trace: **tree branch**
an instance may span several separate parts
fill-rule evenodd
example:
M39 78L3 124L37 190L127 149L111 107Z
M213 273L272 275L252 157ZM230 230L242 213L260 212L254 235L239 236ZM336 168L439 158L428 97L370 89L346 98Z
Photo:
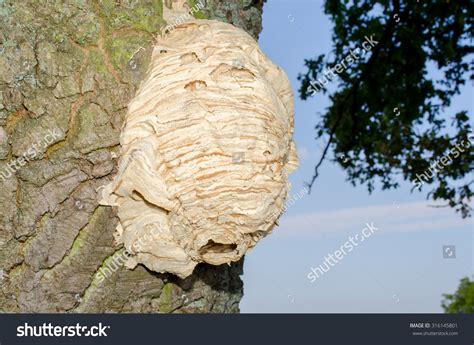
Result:
M351 99L351 115L355 122L356 102L356 97L360 84L366 79L376 62L378 57L379 53L392 36L393 30L395 26L395 19L394 15L399 13L400 7L399 0L393 0L394 6L392 14L382 35L380 42L376 45L372 54L359 78L354 81L351 91L346 97L348 100ZM311 182L306 184L308 188L308 193L310 193L316 179L319 175L319 169L323 162L327 154L329 148L334 138L335 133L338 128L344 113L344 109L338 108L338 116L334 125L329 134L329 139L321 157L314 169L314 174L311 180ZM339 103L344 104L345 102Z

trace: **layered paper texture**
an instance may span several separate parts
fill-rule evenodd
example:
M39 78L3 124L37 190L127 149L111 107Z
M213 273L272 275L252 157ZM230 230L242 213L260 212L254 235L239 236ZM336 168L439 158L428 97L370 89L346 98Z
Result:
M203 262L218 265L238 260L261 239L271 232L280 214L289 190L288 175L298 164L293 138L293 99L289 82L284 72L261 52L256 41L245 32L229 24L208 20L194 20L179 26L158 40L154 48L148 73L130 104L121 135L121 154L118 173L113 181L103 189L103 204L117 207L120 221L116 235L117 243L122 243L129 254L128 267L133 268L139 263L156 272L171 272L183 278L189 276L198 263Z

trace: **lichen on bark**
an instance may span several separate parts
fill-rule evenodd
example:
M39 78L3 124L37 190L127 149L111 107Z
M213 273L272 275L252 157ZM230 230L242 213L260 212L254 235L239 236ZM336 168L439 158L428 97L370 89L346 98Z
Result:
M115 210L98 205L97 188L109 182L115 173L120 131L127 105L143 77L147 67L154 39L164 24L161 0L113 0L26 1L0 0L0 174L0 252L0 268L4 273L0 278L0 312L236 312L242 293L242 261L231 266L199 266L193 275L183 280L172 276L155 274L138 265L134 271L119 267L101 285L96 282L97 272L112 255L122 249L114 244L113 234L117 221ZM248 7L241 1L206 1L205 16L233 22L255 35L260 31L261 2ZM53 129L62 133L47 144L44 139ZM20 159L33 149L26 162Z

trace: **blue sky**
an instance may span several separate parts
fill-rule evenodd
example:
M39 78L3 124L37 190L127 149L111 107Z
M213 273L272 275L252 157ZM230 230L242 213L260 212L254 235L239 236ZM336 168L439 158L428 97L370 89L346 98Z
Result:
M474 221L463 219L450 208L435 209L427 206L432 203L425 200L426 191L410 193L411 183L403 182L402 187L394 191L376 191L369 196L365 186L354 187L347 182L345 172L333 162L325 161L312 193L295 202L282 218L280 226L246 255L243 279L245 294L240 306L242 312L361 313L433 313L442 312L441 303L443 293L455 292L461 277L473 276ZM307 101L302 101L297 97L299 85L296 75L304 71L304 59L331 52L331 22L322 10L323 0L270 0L264 5L263 30L259 41L262 50L288 74L295 96L295 138L300 158L300 168L291 177L293 188L292 194L297 194L312 176L314 165L321 154L323 143L314 141L318 110L323 111L329 105L327 95L319 93ZM323 263L326 255L338 249L352 236L361 232L367 222L374 224L379 230L356 247L328 271L313 283L306 277L311 268ZM468 84L454 100L449 113L466 108L473 115L472 84ZM443 259L443 245L455 245L455 258ZM338 85L334 80L329 90Z

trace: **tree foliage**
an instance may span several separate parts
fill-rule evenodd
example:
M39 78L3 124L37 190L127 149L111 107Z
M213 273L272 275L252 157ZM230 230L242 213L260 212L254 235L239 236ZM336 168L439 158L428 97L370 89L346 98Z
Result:
M470 281L467 277L462 279L459 286L457 290L454 294L443 294L444 299L442 302L442 306L446 314L447 313L465 313L474 314L474 281Z
M398 188L402 178L411 182L420 190L431 186L426 198L442 201L443 205L452 207L464 217L470 216L472 209L469 203L472 196L474 180L472 174L474 155L470 141L474 147L474 136L467 109L453 114L447 110L454 96L460 92L460 87L473 78L474 65L472 58L473 48L470 44L473 34L474 3L467 0L406 1L394 0L356 0L350 1L326 0L324 9L334 23L333 34L333 50L328 59L323 55L305 61L306 71L298 76L301 82L300 95L303 100L315 93L314 82L324 77L322 70L335 67L369 36L379 42L369 51L353 61L337 77L337 90L330 94L331 105L326 109L316 127L318 141L327 138L327 144L310 183L311 188L318 175L318 168L331 151L335 154L334 158L345 170L352 184L366 184L370 193L380 183L382 189ZM418 184L414 182L442 157L446 155L453 160L445 165L439 165L432 177ZM452 150L456 144L464 149L457 157L452 156Z

